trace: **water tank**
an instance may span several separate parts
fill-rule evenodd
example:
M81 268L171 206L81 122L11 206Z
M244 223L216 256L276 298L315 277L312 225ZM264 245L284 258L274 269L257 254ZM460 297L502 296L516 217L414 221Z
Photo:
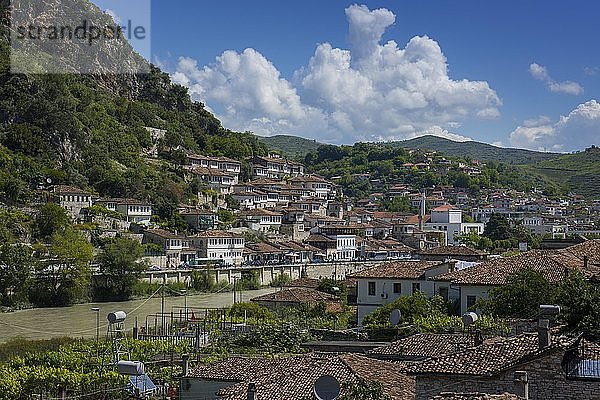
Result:
M143 363L138 361L132 361L122 360L117 362L117 371L123 375L134 376L139 376L145 374L145 368Z
M469 312L462 315L462 321L465 326L469 326L475 323L478 319L478 315L474 312Z
M107 315L107 320L112 324L123 322L126 318L126 313L123 311L115 311L117 312L112 312Z

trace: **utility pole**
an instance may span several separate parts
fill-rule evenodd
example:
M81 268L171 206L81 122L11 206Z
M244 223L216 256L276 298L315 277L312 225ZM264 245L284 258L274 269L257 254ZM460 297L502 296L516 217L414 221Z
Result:
M161 295L161 330L163 334L164 332L165 318L164 316L165 302L165 297L166 277L166 271L163 275L163 281Z
M90 310L94 311L96 314L96 342L100 341L99 340L99 315L100 309L101 308L95 307Z
M236 300L235 295L235 288L237 281L237 276L234 276L233 279L233 303L234 305Z

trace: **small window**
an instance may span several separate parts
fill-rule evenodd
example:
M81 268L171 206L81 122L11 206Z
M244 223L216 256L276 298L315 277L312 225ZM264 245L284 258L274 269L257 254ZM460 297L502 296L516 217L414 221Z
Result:
M418 283L413 283L412 286L412 292L413 294L417 292L418 291L420 291L420 283L416 282Z
M393 286L393 293L396 294L400 294L401 292L401 283L394 283Z
M449 297L449 288L447 287L440 287L439 290L439 294L443 299L447 301Z
M376 292L376 283L374 282L368 282L368 295L371 296L375 296Z
M475 304L477 299L476 296L467 296L466 298L466 302L467 310L470 310L474 308Z

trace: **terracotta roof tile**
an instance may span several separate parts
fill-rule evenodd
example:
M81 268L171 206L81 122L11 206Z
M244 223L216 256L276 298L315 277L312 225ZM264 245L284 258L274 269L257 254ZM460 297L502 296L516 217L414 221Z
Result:
M412 374L441 374L464 375L491 376L499 372L535 357L545 352L562 348L562 343L555 340L553 344L539 351L537 333L525 333L514 337L497 337L485 340L482 345L459 352L429 359L415 365L407 367L407 371Z
M339 355L312 353L304 355L269 358L230 357L222 361L198 366L190 371L190 377L234 382L231 386L221 389L217 394L224 400L246 400L248 383L255 383L258 399L281 400L297 399L302 400L311 400L314 384L318 378L324 375L331 375L337 378L342 384L356 382L360 377L369 381L377 380L383 384L385 392L394 400L409 400L415 398L415 379L403 374L396 364L371 359L357 355Z
M462 334L446 334L422 333L403 338L388 345L371 350L369 353L375 356L379 357L399 359L417 359L437 357L463 351L468 348L473 347L474 344L472 335Z
M337 302L339 301L338 297L330 294L318 291L317 290L305 287L292 287L252 298L251 301L256 302L267 302L290 303L306 303L333 302Z
M441 264L438 262L414 261L395 261L366 269L349 275L352 278L384 278L407 279L418 279L423 277L425 271Z
M465 246L439 246L434 248L419 252L420 255L437 255L446 256L444 255L453 256L476 256L487 255L487 253L483 251L478 250Z
M458 284L472 285L495 286L504 284L508 275L530 268L542 274L551 282L558 282L564 279L566 273L571 270L575 269L579 269L587 276L596 274L600 271L600 267L589 266L587 270L583 271L583 264L581 260L568 253L562 253L558 251L538 250L534 250L511 257L492 259L465 269L435 277L435 280L442 281L449 281Z

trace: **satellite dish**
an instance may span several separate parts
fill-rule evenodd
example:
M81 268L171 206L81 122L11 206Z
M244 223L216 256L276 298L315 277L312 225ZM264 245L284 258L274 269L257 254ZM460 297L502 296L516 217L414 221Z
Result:
M50 184L52 183L52 179L51 178L47 178L46 181L49 185Z
M463 314L461 318L464 325L467 326L473 325L478 319L478 315L474 312L469 312L464 314Z
M340 394L341 388L339 381L334 377L330 375L325 375L318 378L314 385L314 394L317 400L336 400Z
M399 324L401 316L401 311L397 309L394 309L390 314L390 322L392 326L395 326Z

